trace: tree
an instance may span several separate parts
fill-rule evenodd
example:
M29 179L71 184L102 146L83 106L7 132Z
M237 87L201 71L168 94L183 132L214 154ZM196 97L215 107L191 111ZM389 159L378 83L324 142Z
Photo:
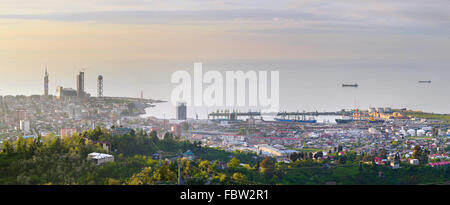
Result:
M420 164L427 164L428 162L428 156L430 152L428 151L430 150L424 150L418 145L416 145L413 150L413 152L412 156L414 159L418 159Z
M155 143L159 141L159 139L157 135L157 132L154 130L153 129L150 133L150 139Z
M108 178L107 181L107 185L120 185L121 184L120 181L112 178Z
M228 168L235 169L239 167L240 165L240 160L236 159L238 158L233 157L228 163L228 165L227 163Z
M173 133L169 132L166 132L164 135L164 139L167 139L172 138L173 140Z
M416 145L413 150L412 158L413 157L415 159L419 159L421 157L422 151L421 147L418 145Z
M399 153L396 153L395 156L395 161L398 161L396 162L400 161L400 157Z
M209 164L211 163L207 160L203 160L199 162L198 168L202 171L207 171L208 173L209 169Z
M153 175L153 180L161 182L166 182L173 181L175 182L177 178L176 173L170 170L168 166L161 166L160 168L156 170L156 171Z
M246 176L239 172L234 173L231 177L231 178L233 182L233 184L238 185L243 185L247 183L247 179Z
M337 151L338 152L344 151L343 150L343 146L341 145L339 145Z
M433 127L431 130L431 131L433 135L434 137L435 135L435 137L439 135L439 128L437 127Z
M261 172L267 176L272 177L274 171L275 165L272 159L271 159L267 157L265 159L261 161L260 165L261 169Z
M22 154L26 152L26 140L21 136L20 135L16 141L16 152L20 153Z
M289 156L289 157L292 162L294 162L299 158L299 154L298 153L294 153Z
M130 180L127 184L130 185L149 185L154 183L153 178L151 175L152 173L152 169L151 167L147 167L142 170L142 171L138 173L133 175Z
M190 126L189 125L187 122L185 123L183 123L183 129L186 131L188 131Z
M12 144L8 141L5 140L3 143L2 153L3 152L5 154L10 154L14 152L14 148Z
M320 150L317 154L319 158L322 158L323 156L323 152L321 151Z

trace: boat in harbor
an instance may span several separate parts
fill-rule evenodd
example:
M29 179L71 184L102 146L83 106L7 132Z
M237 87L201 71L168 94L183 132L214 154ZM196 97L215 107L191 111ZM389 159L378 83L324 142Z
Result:
M351 117L349 116L345 117L344 115L341 119L335 119L336 123L341 124L356 122L371 123L384 123L385 121L385 120L372 117L372 116L368 118L363 118L361 117L361 113L359 109L356 109L354 113L353 113Z
M303 112L303 114L298 113L300 112L295 113L291 113L284 112L282 113L278 113L277 115L282 117L280 118L274 118L275 121L279 122L298 123L317 123L317 120L311 117L307 119L305 115L305 112ZM290 116L293 116L293 119L290 118ZM302 115L302 117L299 116Z
M372 120L368 119L370 120L362 119L335 119L336 123L341 124L349 123L354 122L367 122L376 124L377 123L383 123L386 121L382 120L377 120L379 119Z
M349 123L354 122L354 119L335 119L336 123L341 124Z
M284 122L299 123L317 123L317 120L313 119L307 120L295 120L285 119L275 118L274 117L275 121L280 122Z
M336 123L341 124L356 122L362 122L366 120L361 119L361 113L359 109L355 109L352 114L351 116L342 116L341 119L335 119Z
M383 123L386 121L381 119L376 119L372 117L371 116L368 120L369 123Z

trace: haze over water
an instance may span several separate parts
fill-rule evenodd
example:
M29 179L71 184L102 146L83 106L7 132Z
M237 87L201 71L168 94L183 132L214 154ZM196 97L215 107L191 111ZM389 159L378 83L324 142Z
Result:
M378 107L406 108L438 113L450 113L450 83L448 79L450 75L450 0L424 1L394 1L390 0L368 1L343 0L337 1L288 0L206 1L198 0L140 1L47 0L43 1L1 0L0 5L0 95L22 95L43 94L43 70L47 64L50 75L49 93L55 95L56 86L76 88L75 77L78 71L85 69L85 90L95 96L97 75L104 76L104 96L139 97L142 89L146 98L169 100L174 85L169 83L172 73L179 70L193 71L193 62L203 62L203 72L210 70L280 70L280 111L337 111L342 109ZM174 107L171 102L149 109L151 116L174 118ZM188 107L188 117L195 117L196 112L201 119L216 108ZM342 83L359 84L359 88L341 88ZM432 84L419 84L418 80L431 80Z
M440 113L450 113L450 95L448 91L450 87L450 82L447 78L450 74L450 69L437 67L424 69L416 67L383 66L377 65L354 66L348 65L315 65L303 63L277 63L255 64L248 63L220 64L203 64L203 70L218 70L223 72L227 70L269 70L280 70L280 111L337 111L344 109L378 107L404 108ZM175 107L170 102L165 104L158 104L156 108L150 108L147 114L159 117L174 118ZM206 112L214 112L217 108L189 107L188 112L189 117L194 118L196 113L201 118L206 118ZM358 83L359 88L342 88L343 83L351 84ZM170 93L165 94L163 89L158 91L163 99L170 100ZM174 88L174 84L161 82L160 87L165 88ZM431 84L418 83L419 80L432 80ZM251 108L240 108L239 111L246 111ZM192 65L187 71L193 71ZM170 80L170 74L165 78ZM219 109L234 109L223 107Z
M203 62L203 72L210 70L216 70L224 74L229 70L257 71L262 70L278 70L280 74L280 111L337 111L344 109L378 107L406 108L438 113L450 113L450 82L448 78L450 70L444 66L430 66L399 64L386 65L361 62L351 63L336 63L279 61L267 62L241 62ZM162 63L147 67L132 68L138 72L127 72L126 68L103 69L95 68L86 69L86 77L85 88L91 95L96 96L96 79L98 74L102 74L104 78L104 96L115 96L140 97L140 90L143 90L145 98L160 99L170 101L166 103L157 104L156 108L148 108L149 115L159 117L174 118L175 109L170 100L170 95L176 84L170 84L170 78L173 72L179 70L187 70L193 78L193 62ZM42 75L27 76L25 81L17 81L21 77L10 74L1 76L0 95L42 94ZM50 94L55 94L56 85L75 88L75 76L77 69L73 69L73 75L66 75L50 67ZM215 107L188 107L188 116L195 119L196 113L202 118L206 118L206 113L216 111ZM358 88L343 88L342 83L351 84L358 83ZM432 84L424 83L418 83L419 80L431 80ZM246 111L251 108L240 107L239 111ZM223 107L219 109L235 109ZM204 89L209 85L204 84Z

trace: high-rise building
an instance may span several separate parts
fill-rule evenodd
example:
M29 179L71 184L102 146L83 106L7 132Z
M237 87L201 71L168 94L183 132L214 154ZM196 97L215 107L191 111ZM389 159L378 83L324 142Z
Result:
M84 90L84 72L82 71L81 70L77 76L77 95L79 98L83 98L85 93Z
M103 98L103 76L101 75L98 76L97 85L97 97L101 98L102 96Z
M56 89L56 98L62 100L69 100L75 98L77 95L77 91L71 88L64 88L61 86L57 86Z
M178 104L177 102L176 111L176 119L179 120L186 120L187 118L187 110L186 103L179 102Z
M25 110L21 109L17 109L15 110L14 110L12 114L14 121L27 120L28 120L28 112Z
M19 126L21 131L28 132L30 132L30 121L26 120L20 120L20 126Z
M44 80L44 96L48 96L49 79L49 76L47 70L47 65L45 69Z

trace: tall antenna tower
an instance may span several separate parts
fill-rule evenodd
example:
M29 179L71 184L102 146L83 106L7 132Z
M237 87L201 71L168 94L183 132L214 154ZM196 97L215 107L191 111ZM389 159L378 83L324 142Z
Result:
M101 75L98 76L97 85L97 97L101 98L102 96L103 98L103 76Z

